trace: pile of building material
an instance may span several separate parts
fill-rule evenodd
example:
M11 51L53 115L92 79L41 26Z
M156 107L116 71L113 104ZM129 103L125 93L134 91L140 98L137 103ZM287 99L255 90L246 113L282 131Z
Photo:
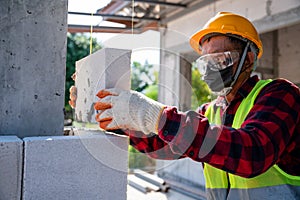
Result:
M134 170L134 174L129 175L128 178L128 184L133 187L145 193L153 191L156 192L167 192L169 188L169 186L164 179L160 178L157 176L141 170L137 169L138 170Z
M170 189L194 199L201 200L206 199L206 196L205 189L203 186L197 185L194 184L185 180L177 180L173 178L166 178L164 176L164 179L168 185L169 185Z
M202 186L194 184L185 180L181 180L170 177L168 175L161 177L158 176L139 169L134 169L132 173L128 175L128 184L132 187L143 193L148 197L153 197L154 194L162 193L162 198L166 198L171 200L174 199L181 199L181 197L185 197L183 199L202 200L206 199L205 188Z

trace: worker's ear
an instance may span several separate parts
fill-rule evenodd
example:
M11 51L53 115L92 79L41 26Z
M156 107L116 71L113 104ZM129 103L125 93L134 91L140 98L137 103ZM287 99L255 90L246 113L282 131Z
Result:
M247 52L247 56L245 62L245 70L250 72L254 69L252 69L254 65L253 66L254 62L255 56L253 52Z

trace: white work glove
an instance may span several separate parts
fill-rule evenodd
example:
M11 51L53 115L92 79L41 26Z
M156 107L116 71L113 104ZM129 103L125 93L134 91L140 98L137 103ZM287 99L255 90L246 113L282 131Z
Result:
M134 91L129 91L113 88L99 91L97 95L100 99L99 101L95 103L94 108L100 112L96 115L96 119L100 124L100 128L107 130L115 130L117 129L141 131L145 134L153 133L157 133L158 125L161 113L165 107L165 105L155 101L138 92Z

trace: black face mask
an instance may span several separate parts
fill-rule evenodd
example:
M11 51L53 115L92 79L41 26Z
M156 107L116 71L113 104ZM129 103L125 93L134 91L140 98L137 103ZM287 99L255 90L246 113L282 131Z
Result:
M217 93L221 92L224 88L230 87L233 80L233 66L230 66L222 70L218 71L211 70L209 66L208 65L205 75L203 75L202 79L205 81L211 90L212 92Z

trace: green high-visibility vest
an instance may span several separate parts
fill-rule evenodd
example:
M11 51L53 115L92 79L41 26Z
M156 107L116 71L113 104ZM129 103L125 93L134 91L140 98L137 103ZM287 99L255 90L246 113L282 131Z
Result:
M206 182L207 195L208 199L217 199L215 200L224 199L256 199L260 200L267 199L300 199L300 177L287 174L276 165L274 165L264 173L253 178L245 178L231 174L205 163L204 166L204 174ZM264 86L273 80L259 80L250 93L242 101L235 114L232 127L237 129L240 128L246 117L251 109L258 94ZM208 108L205 114L211 124L221 125L221 120L220 110L219 106L215 112L214 109L213 102Z

